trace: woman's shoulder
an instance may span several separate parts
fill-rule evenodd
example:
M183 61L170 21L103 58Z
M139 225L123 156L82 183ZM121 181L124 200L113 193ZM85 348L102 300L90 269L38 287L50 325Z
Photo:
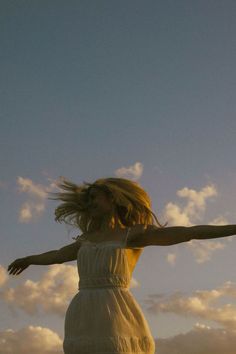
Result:
M131 226L128 234L127 241L127 245L134 248L141 248L145 247L149 245L148 238L149 232L154 229L159 227L155 226L157 225L149 224L136 224L132 226Z

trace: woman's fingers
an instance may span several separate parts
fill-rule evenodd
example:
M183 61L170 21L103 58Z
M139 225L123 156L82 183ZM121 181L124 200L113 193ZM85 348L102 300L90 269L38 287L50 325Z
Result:
M14 275L15 269L13 267L9 272L9 274Z
M18 269L19 271L19 268L14 266L12 266L9 271L9 275L10 274L14 275L17 271Z
M15 272L15 276L16 275L20 274L23 270L24 269L19 269Z
M26 259L24 258L20 258L22 259L18 259L13 262L8 266L8 270L9 274L16 275L20 274L21 272L29 266Z
M10 272L10 274L15 275L17 275L21 273L24 269L25 268L13 268Z

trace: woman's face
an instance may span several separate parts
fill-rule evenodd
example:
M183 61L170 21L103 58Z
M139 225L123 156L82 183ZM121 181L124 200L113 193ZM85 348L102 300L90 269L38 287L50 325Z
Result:
M89 194L88 201L89 207L89 211L93 214L102 214L107 213L111 211L112 205L111 198L109 198L107 194L103 191L97 188L94 188L94 187L90 189Z

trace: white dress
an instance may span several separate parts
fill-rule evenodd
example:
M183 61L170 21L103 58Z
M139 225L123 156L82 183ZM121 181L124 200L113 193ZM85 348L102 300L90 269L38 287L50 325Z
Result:
M148 324L139 305L130 291L129 287L132 274L139 257L143 251L142 247L130 248L127 244L129 227L124 240L119 241L108 241L96 243L84 240L81 235L81 244L77 256L77 260L79 279L79 291L73 298L66 312L64 328L64 334L63 349L65 354L130 354L134 353L145 354L154 354L155 350L155 342L153 338Z

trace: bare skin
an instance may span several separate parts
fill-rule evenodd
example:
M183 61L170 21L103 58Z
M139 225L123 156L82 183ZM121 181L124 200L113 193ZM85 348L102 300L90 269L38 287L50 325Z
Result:
M168 246L197 239L209 239L234 235L236 234L236 225L226 225L222 226L206 225L193 226L189 227L179 226L160 228L154 225L145 226L141 224L136 224L130 228L128 245L132 247L142 247L158 245L159 246ZM93 187L90 192L89 203L90 211L93 215L95 219L95 227L97 225L96 231L84 233L84 237L91 242L101 242L109 240L120 240L128 228L121 224L116 214L112 198L108 197L104 192ZM81 242L77 241L65 246L60 249L47 252L42 254L30 256L18 259L12 262L8 267L9 274L18 275L32 264L39 265L59 264L75 260L77 259L77 255Z

